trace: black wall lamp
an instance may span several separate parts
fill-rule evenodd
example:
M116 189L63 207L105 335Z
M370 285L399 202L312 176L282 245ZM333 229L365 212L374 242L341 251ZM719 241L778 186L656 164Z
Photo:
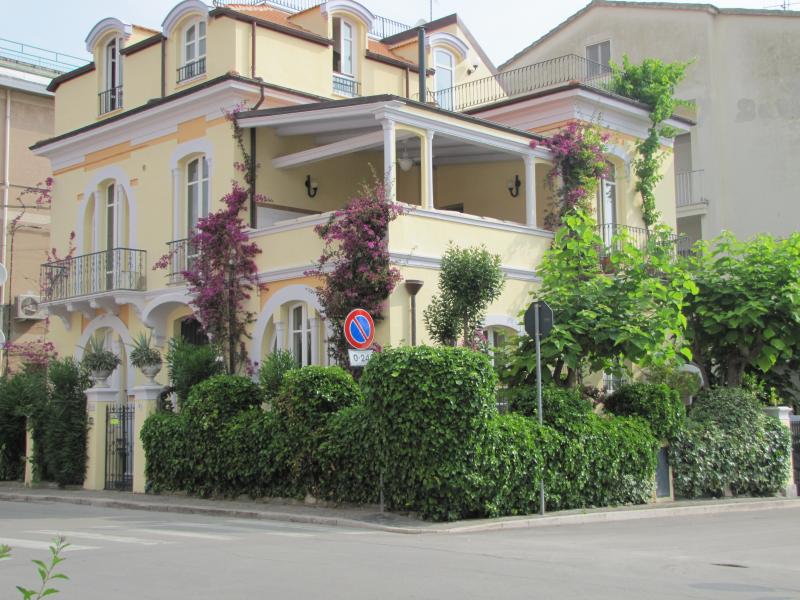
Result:
M307 175L305 181L305 186L307 190L307 194L310 198L314 198L317 194L318 190L318 182L312 179L310 175Z
M511 196L515 198L518 197L521 184L521 182L518 175L515 175L513 180L508 180L507 184L507 188Z
M416 316L417 312L416 305L416 296L422 287L424 282L420 280L405 280L405 287L411 298L411 345L416 347Z

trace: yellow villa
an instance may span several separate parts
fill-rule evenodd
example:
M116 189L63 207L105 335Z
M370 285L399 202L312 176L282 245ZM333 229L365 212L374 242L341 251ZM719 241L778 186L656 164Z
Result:
M106 400L125 404L146 380L126 359L133 337L149 330L162 347L172 336L197 336L189 295L180 274L190 253L185 241L199 218L214 210L239 174L233 164L241 158L224 112L240 107L239 122L258 165L254 196L265 199L249 206L250 237L264 250L258 260L260 288L249 307L258 315L250 336L249 357L257 363L275 349L290 349L300 364L328 364L327 331L313 289L317 283L304 275L321 253L322 245L313 228L346 202L372 172L384 175L390 198L409 207L389 228L389 254L405 279L423 282L417 298L417 342L427 342L420 314L436 290L440 259L448 244L484 245L501 257L507 285L488 311L485 326L502 336L519 330L519 316L537 282L536 267L554 235L543 227L550 200L546 177L552 160L548 149L529 144L574 119L597 122L611 134L611 169L598 197L599 221L609 229L644 225L631 169L635 141L647 134L648 108L603 90L605 67L576 56L563 57L516 75L499 74L457 14L426 23L423 30L382 18L354 0L301 3L291 0L241 4L185 0L170 10L157 31L106 17L87 34L86 45L95 61L55 79L49 89L55 93L55 137L36 143L34 152L51 160L54 176L51 245L66 255L73 230L76 248L72 259L42 266L52 338L61 354L80 357L89 337L103 335L124 362L113 374ZM411 343L410 295L402 283L391 295L376 338L383 346ZM666 160L657 204L666 225L676 226L673 160ZM171 272L151 268L169 250L175 250ZM690 124L674 118L669 124L684 132Z

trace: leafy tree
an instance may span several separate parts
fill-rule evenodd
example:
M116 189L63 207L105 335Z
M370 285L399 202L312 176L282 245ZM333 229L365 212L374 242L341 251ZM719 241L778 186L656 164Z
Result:
M323 252L314 268L306 274L319 278L322 283L315 291L322 308L323 316L330 321L330 355L340 364L347 364L347 353L348 345L343 332L343 323L348 313L355 308L363 308L379 320L382 316L385 302L400 280L400 272L390 264L387 240L389 223L401 213L401 207L387 198L383 184L377 180L368 185L364 185L357 195L349 201L345 208L334 213L326 224L317 226L315 230L325 243Z
M628 362L644 365L664 363L679 354L687 358L692 356L683 341L685 318L682 313L687 297L696 289L690 278L674 261L674 244L666 227L659 227L652 231L645 250L633 244L624 231L617 233L607 249L597 231L595 221L581 210L565 217L565 225L557 231L552 248L546 252L539 269L543 286L532 293L536 299L546 301L554 311L554 327L541 344L543 360L557 385L577 386L581 370L622 372ZM530 381L535 375L535 343L529 336L520 336L510 354L504 376L512 382Z
M639 142L637 146L638 155L633 164L634 170L637 178L636 189L642 196L642 209L645 225L649 228L658 221L659 214L656 209L654 188L662 178L660 168L665 156L661 151L660 139L674 137L676 130L662 123L672 116L676 108L681 105L688 106L692 102L676 99L674 95L676 86L684 79L686 69L692 62L665 63L657 59L647 58L639 65L633 65L625 54L622 67L611 62L612 74L611 91L639 101L649 106L651 125L647 137Z
M426 327L431 338L443 345L455 346L460 335L464 346L474 346L475 333L481 325L486 309L490 303L499 297L505 282L501 268L499 255L491 254L484 246L463 248L450 245L443 256L439 278L439 294L433 297L430 304L424 311L423 316Z
M687 336L691 343L694 359L713 385L740 386L745 372L749 370L765 374L795 362L800 353L800 234L796 233L781 241L768 235L761 235L747 242L738 241L731 233L725 232L710 243L701 242L696 245L696 252L686 260L686 265L699 290L698 294L688 300L685 312L688 322Z

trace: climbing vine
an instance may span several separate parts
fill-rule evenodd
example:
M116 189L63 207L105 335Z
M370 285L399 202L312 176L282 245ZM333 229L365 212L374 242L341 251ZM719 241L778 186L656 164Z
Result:
M558 202L551 213L546 216L545 225L551 229L556 229L562 225L564 217L578 209L588 213L592 210L591 201L596 190L598 179L606 175L608 167L606 155L609 136L601 131L595 124L571 122L562 130L553 136L542 141L531 141L531 147L544 146L553 152L553 167L548 174L548 182L555 191ZM556 184L560 179L560 186L556 189Z
M660 139L674 137L676 133L673 127L662 124L672 116L677 106L691 106L692 102L674 98L676 86L684 79L686 70L692 61L665 63L659 60L648 58L639 65L632 64L625 54L622 67L611 62L612 74L611 91L639 101L649 106L651 126L646 137L637 144L637 158L632 162L637 179L636 190L642 196L642 210L644 223L648 229L656 223L660 215L656 209L654 188L662 178L660 168L665 156L660 150Z

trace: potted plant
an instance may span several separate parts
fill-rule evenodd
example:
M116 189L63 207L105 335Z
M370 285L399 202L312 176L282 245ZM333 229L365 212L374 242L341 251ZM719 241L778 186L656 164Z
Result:
M95 387L108 387L107 379L114 370L120 363L119 357L111 351L105 348L103 341L95 337L89 339L85 348L82 363L90 371Z
M160 372L162 365L162 358L160 352L151 346L152 339L150 334L140 333L134 342L133 348L130 354L130 360L132 365L140 369L147 379L149 385L155 385L154 377Z

